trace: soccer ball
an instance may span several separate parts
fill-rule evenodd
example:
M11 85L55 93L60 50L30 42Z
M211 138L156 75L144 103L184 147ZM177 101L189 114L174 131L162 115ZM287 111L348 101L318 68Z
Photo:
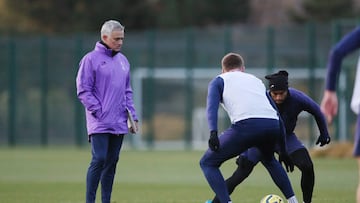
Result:
M270 195L267 195L261 199L260 203L285 203L281 197L277 195L273 194L268 194Z

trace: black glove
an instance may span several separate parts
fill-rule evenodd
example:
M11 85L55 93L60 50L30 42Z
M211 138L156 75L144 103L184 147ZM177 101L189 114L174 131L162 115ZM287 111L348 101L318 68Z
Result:
M279 156L279 161L282 165L283 163L285 167L287 172L293 172L294 168L294 164L291 159L287 153L280 153Z
M210 137L208 141L209 148L213 151L215 152L218 151L218 150L220 146L219 139L217 133L218 135L217 131L211 131L210 133Z
M324 146L325 145L330 143L331 139L329 135L320 135L317 140L316 143L316 145L320 143L320 147Z

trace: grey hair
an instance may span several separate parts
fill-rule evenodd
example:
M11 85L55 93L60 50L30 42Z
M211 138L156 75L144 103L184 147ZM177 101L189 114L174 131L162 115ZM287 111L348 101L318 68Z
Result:
M124 31L125 27L121 24L120 23L120 22L113 20L109 20L107 21L102 25L101 32L101 36L105 35L109 36L114 30L119 30Z

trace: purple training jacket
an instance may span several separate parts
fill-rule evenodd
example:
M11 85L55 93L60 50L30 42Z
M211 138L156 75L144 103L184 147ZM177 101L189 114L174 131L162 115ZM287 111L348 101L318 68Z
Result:
M96 133L101 133L124 134L128 133L126 106L133 114L134 120L138 120L135 110L133 100L133 93L130 82L130 65L126 57L121 53L113 54L112 50L108 49L101 43L97 42L94 50L86 54L80 62L79 68L76 80L77 91L77 95L81 102L84 106L86 111L87 129L88 135Z

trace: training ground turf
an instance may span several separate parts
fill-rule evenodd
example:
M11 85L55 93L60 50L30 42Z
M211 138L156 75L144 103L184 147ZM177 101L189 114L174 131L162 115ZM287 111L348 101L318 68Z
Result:
M85 177L90 158L90 149L58 148L48 147L44 149L36 148L0 148L0 203L84 203L85 183ZM121 154L113 190L112 202L121 203L202 203L207 199L212 198L213 194L207 184L198 163L203 151L142 151L124 150ZM348 203L355 202L355 190L358 179L355 159L349 158L344 159L326 158L314 158L316 178L313 201L317 203ZM270 193L282 195L273 183L264 168L259 164L245 182L236 189L232 197L233 203L258 203L263 196ZM293 173L289 174L299 202L302 202L300 187L300 172L296 169ZM235 160L230 160L221 167L225 177L229 176L235 167ZM100 194L98 192L98 201Z

